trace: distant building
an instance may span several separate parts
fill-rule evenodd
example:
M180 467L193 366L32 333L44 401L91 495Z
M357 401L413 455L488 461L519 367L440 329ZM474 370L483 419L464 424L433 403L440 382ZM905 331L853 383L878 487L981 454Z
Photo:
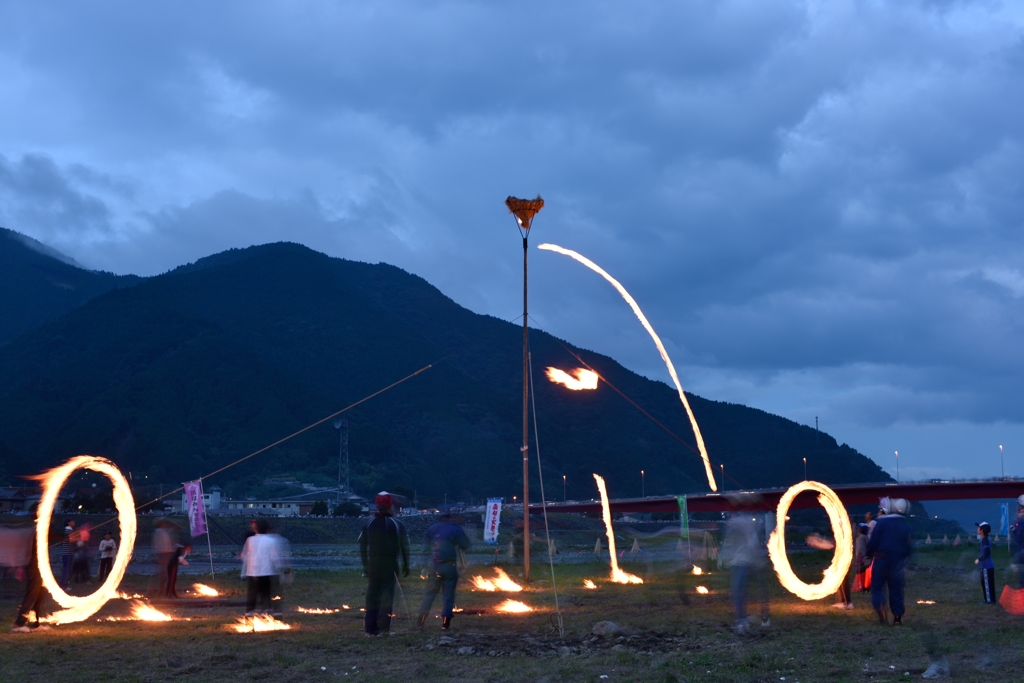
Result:
M227 500L222 503L218 511L219 515L260 515L284 517L308 516L313 506L313 501L279 500Z

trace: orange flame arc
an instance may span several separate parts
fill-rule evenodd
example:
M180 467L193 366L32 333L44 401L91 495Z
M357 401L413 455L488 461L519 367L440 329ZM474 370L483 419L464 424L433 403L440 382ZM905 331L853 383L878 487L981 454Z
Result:
M610 510L605 482L601 476L593 474L600 493L602 505L602 515L606 530L609 547L611 567L611 581L622 584L642 584L643 580L639 577L625 572L619 568L617 559L615 539L611 521Z
M557 368L551 367L546 367L546 375L551 382L562 385L571 390L575 391L596 389L598 385L598 375L594 372L590 370L582 368L578 368L571 373L567 373Z
M208 597L219 597L219 592L211 587L204 584L198 583L193 584L193 589L197 594Z

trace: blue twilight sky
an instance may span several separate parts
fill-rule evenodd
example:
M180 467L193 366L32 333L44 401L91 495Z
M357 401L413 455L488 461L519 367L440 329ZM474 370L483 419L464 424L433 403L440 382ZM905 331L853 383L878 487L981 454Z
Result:
M288 239L339 257L393 263L426 278L464 306L510 320L521 312L521 246L503 202L507 194L545 197L531 242L551 241L585 253L625 283L668 344L685 388L706 397L752 405L824 429L892 470L897 449L902 477L999 475L998 443L1005 444L1007 473L1024 475L1024 368L1021 364L1024 289L1024 3L994 1L934 2L705 0L650 2L332 2L70 3L0 2L0 225L31 235L93 268L151 275L226 248ZM531 314L548 332L609 355L652 378L669 379L653 346L616 293L596 276L561 256L532 250Z

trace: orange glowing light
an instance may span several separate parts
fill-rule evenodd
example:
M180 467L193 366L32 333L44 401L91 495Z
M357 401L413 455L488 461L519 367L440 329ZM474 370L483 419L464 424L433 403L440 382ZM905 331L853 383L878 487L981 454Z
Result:
M493 579L486 579L478 575L473 577L471 582L476 589L491 592L499 591L508 592L519 592L524 589L509 577L506 572L499 567L494 567L496 577Z
M588 579L584 579L583 584L584 588L592 590L598 589L596 585L592 580Z
M238 618L237 622L230 627L238 633L265 632L280 630L289 630L293 627L286 623L278 621L272 617L261 615L255 615L252 617L244 617Z
M497 607L495 611L506 613L519 613L532 612L533 609L521 602L509 599L507 599Z
M777 524L768 541L768 552L782 586L803 600L817 600L834 594L845 579L853 558L853 543L851 525L841 500L827 485L811 481L805 481L791 487L781 498L776 512ZM785 542L785 532L786 514L792 502L798 494L805 490L818 491L818 500L829 516L835 541L835 551L831 564L823 571L823 580L817 584L806 584L795 575L786 555Z
M37 554L36 558L43 585L57 603L64 609L54 612L44 621L58 624L82 621L99 611L108 600L118 598L117 588L123 577L135 543L137 525L134 502L129 485L115 465L105 458L81 455L70 459L63 464L36 477L41 483L43 492L37 508L37 523L36 534ZM62 589L55 578L48 557L48 536L54 507L61 488L72 473L78 469L88 469L105 475L113 484L113 499L117 510L121 541L109 575L101 586L93 593L83 596L71 596Z
M144 596L137 594L130 595L130 594L123 592L119 592L116 596L117 599L124 599L128 600L133 599L142 599Z
M699 576L703 574L703 570L698 566L694 565L692 569L692 573Z
M917 600L917 604L926 605L933 605L937 603L933 600Z
M571 390L577 391L584 390L593 390L597 388L598 384L598 376L595 372L582 368L578 368L571 373L567 373L557 368L551 367L546 367L546 375L551 382L562 385Z
M623 584L642 584L643 580L639 577L622 571L618 565L614 533L612 527L610 510L605 482L601 476L593 474L600 493L602 505L602 515L606 530L606 534L609 545L611 572L610 578L612 582Z
M340 609L318 608L305 608L300 606L296 608L298 612L308 614L314 614L318 615L339 613L341 611Z
M705 595L709 593L709 591L706 587L702 586L697 586L695 591L699 594Z
M106 621L137 621L166 622L173 621L173 618L163 613L149 605L138 600L134 600L131 606L131 615L127 617L108 617Z
M636 316L653 340L662 358L677 389L678 395L688 416L705 468L708 482L712 491L717 491L717 486L715 478L699 427L680 383L674 366L660 338L654 330L634 299L622 285L599 266L577 252L552 244L541 244L538 248L542 250L552 251L570 257L600 275L616 289L631 308Z
M198 583L193 584L193 589L197 594L208 597L219 597L219 592L215 589L211 587L204 584Z
M343 604L342 607L343 610L349 610L350 608L351 607L347 604Z

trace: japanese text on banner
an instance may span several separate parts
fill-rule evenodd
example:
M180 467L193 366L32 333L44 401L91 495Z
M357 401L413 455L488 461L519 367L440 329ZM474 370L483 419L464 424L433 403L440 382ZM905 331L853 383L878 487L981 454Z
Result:
M501 498L492 498L487 501L485 520L485 524L483 536L483 540L485 544L496 545L500 522Z
M205 534L207 532L201 480L186 482L183 485L186 498L187 510L190 525L191 535L195 537Z

